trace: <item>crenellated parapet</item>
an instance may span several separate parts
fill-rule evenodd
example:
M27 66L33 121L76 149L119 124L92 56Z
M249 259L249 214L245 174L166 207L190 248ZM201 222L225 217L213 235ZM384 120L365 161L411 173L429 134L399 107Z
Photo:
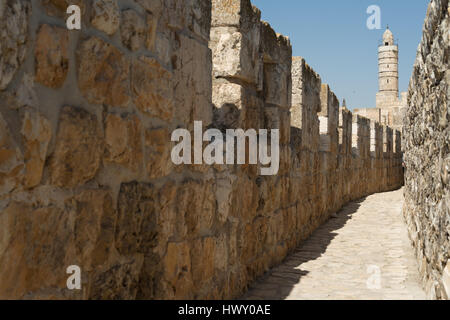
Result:
M251 282L279 263L318 227L347 202L378 191L391 190L402 184L402 173L397 170L401 156L400 135L387 127L382 127L369 116L357 115L342 107L332 90L302 57L293 57L290 39L275 32L249 0L135 0L75 1L83 7L83 29L70 32L64 29L62 1L7 0L0 3L0 25L17 26L17 32L3 34L7 60L0 60L0 140L0 220L5 221L0 230L0 298L9 299L231 299L240 296ZM247 154L242 164L227 157L227 162L202 162L204 138L203 133L207 128L223 134L228 129L279 130L279 141L269 136L268 142L279 142L279 169L272 175L260 175L261 164L250 163ZM186 146L187 162L173 162L173 133L179 129L192 137ZM66 288L66 267L77 264L83 272L83 289L75 292ZM227 149L215 149L214 156L220 159ZM16 25L14 9L25 23ZM203 131L195 131L199 123Z

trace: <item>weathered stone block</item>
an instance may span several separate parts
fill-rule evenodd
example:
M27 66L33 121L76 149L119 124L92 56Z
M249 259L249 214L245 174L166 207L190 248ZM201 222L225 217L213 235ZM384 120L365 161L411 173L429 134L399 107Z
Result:
M177 299L184 298L188 298L192 296L192 289L193 287L191 267L190 248L187 242L176 243L170 242L167 248L167 253L164 259L164 277L168 283L172 292L171 293L171 298Z
M146 32L148 31L145 20L135 11L131 9L129 9L122 12L121 19L120 30L122 41L125 47L132 51L136 51L140 49L144 44L146 40ZM152 47L151 42L147 46ZM150 37L154 37L151 34Z
M243 33L238 29L234 27L216 27L211 30L211 36L210 47L212 51L213 63L213 78L224 77L236 78L256 85L261 80L260 73L262 69L262 60L259 54L259 28L255 27L255 36L248 35Z
M97 37L92 37L81 43L77 53L78 67L78 85L80 90L84 96L90 103L99 104L107 104L113 106L127 106L130 100L129 86L130 72L130 61L117 49Z
M51 182L57 186L71 188L85 183L95 177L100 165L102 154L103 156L103 134L97 119L95 116L81 109L70 107L64 107L59 118L59 127L56 139L56 146L50 164Z
M216 203L214 191L209 183L189 180L184 182L178 189L176 197L176 209L178 215L184 217L188 234L193 235L197 235L210 232L215 219Z
M23 154L18 145L13 138L10 128L0 113L0 185L0 195L8 194L10 192L18 186L23 176L24 164Z
M118 115L110 114L106 116L105 123L105 162L110 162L123 165L136 172L141 167L143 159L142 134L142 127L141 122L136 115L124 117Z
M146 166L147 174L150 179L160 178L168 175L172 171L174 166L171 157L171 152L170 133L166 128L146 130L145 135Z
M24 151L25 173L23 183L25 187L29 188L37 186L41 181L47 154L48 146L50 142L52 134L52 129L49 121L38 113L31 111L27 111L24 116L21 132L24 144Z
M109 35L113 35L118 29L120 25L120 11L117 0L93 0L92 3L92 12L91 23L94 27L103 32ZM125 24L128 22L124 18L121 23Z
M58 88L62 86L67 76L69 64L68 55L68 32L66 29L55 27L48 25L42 25L39 30L37 36L35 49L36 65L36 81L48 87L54 88Z
M134 96L133 97L134 102L141 111L151 116L164 120L171 120L173 116L173 89L171 80L172 74L168 71L155 59L146 57L141 57L141 58L133 60L132 67L132 75L131 84Z
M83 262L83 267L85 271L93 271L106 263L113 253L113 249L110 245L114 242L115 228L115 223L117 214L113 206L112 198L109 192L105 190L86 190L75 196L71 205L75 213L76 212L73 231L74 235L75 253L79 260Z
M234 27L242 26L243 29L246 30L246 28L251 28L254 23L260 23L261 13L257 8L252 5L250 0L212 0L212 27L225 26L236 26Z
M118 198L118 210L117 225L115 235L115 239L116 247L120 254L125 255L130 255L138 253L149 255L158 244L158 230L156 221L157 217L156 209L157 207L157 194L153 185L134 182L122 184L120 190Z
M313 150L317 150L319 143L319 122L317 114L321 109L320 93L321 91L321 78L306 64L304 59L300 57L294 57L292 60L292 106L291 110L292 118L292 123L294 127L301 129L302 137L302 148Z
M1 55L0 66L0 91L6 89L9 83L11 82L17 71L24 61L27 50L27 46L29 17L31 9L29 1L17 0L9 0L0 2L0 51Z
M288 109L290 108L291 100L291 83L290 68L284 69L282 65L276 64L264 64L264 96L265 102L271 104Z
M176 89L174 94L176 107L175 119L187 126L195 121L202 121L204 126L208 126L212 121L211 95L212 81L211 73L212 71L211 52L207 46L195 40L180 34L179 39L180 44L179 48L175 50L172 62L174 70L173 81L173 85Z
M200 289L211 281L215 274L215 262L216 240L211 237L205 237L193 241L192 247L190 251L191 258L192 278L194 286L198 289Z
M28 204L13 202L4 210L0 211L0 219L2 226L0 233L0 263L2 267L0 274L0 280L2 284L0 288L0 299L25 299L29 293L38 292L44 288L57 288L59 292L55 294L58 298L62 298L61 294L66 287L66 279L65 268L69 265L80 262L76 258L69 262L69 257L73 247L73 234L70 221L70 216L56 207L34 209Z

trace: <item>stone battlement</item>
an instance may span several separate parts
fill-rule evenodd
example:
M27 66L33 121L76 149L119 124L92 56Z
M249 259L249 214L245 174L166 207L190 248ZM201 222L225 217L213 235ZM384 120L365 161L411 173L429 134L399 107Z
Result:
M403 182L400 133L339 106L338 98L303 58L293 56L289 39L275 32L249 0L108 0L99 7L97 1L77 1L83 7L83 27L79 32L64 29L64 1L43 0L39 1L9 0L2 3L0 23L16 29L1 35L8 64L1 62L0 103L0 266L0 298L141 299L169 299L232 298L240 296L252 281L283 259L345 203L373 193L399 188ZM258 165L174 165L171 160L170 132L178 128L193 130L194 121L202 121L205 128L280 129L280 169L277 176L258 176ZM71 291L66 288L66 267L77 264L82 270L82 291Z

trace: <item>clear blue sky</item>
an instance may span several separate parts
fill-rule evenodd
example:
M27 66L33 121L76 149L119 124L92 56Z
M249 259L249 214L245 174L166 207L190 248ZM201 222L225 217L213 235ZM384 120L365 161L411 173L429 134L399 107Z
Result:
M309 65L320 74L323 82L329 84L332 89L341 101L345 98L350 109L375 106L375 96L378 89L377 68L378 70L377 51L378 44L387 25L394 34L395 39L399 41L399 81L400 91L407 91L418 46L421 39L423 25L429 0L275 0L251 0L262 12L262 19L270 23L276 32L289 36L293 47L293 55L304 57ZM369 16L366 11L370 5L378 5L381 9L382 30L369 30L365 24Z

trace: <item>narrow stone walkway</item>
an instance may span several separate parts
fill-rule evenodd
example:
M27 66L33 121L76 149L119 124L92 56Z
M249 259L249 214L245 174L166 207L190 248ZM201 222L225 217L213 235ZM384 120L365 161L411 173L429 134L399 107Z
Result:
M404 299L426 299L425 294L420 285L416 261L408 239L406 228L403 222L401 210L403 201L402 190L377 194L349 204L337 214L337 218L333 218L316 230L311 237L279 266L274 268L264 277L253 284L243 299L293 299L297 300L320 299L346 300L353 299L387 299L391 300Z

